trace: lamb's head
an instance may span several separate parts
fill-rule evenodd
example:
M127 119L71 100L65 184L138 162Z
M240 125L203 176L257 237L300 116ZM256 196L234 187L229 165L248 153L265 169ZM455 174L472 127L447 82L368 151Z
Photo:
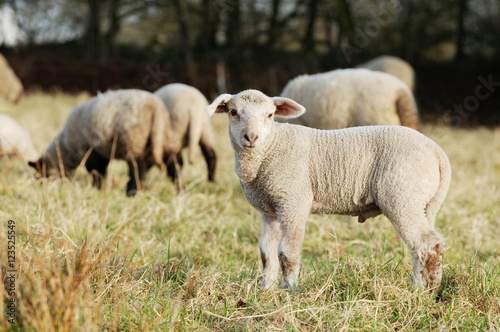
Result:
M233 142L243 149L249 150L265 146L266 140L271 132L275 124L274 117L277 116L293 118L301 115L305 112L305 108L291 99L280 97L269 97L257 90L245 90L235 95L223 94L216 98L205 110L209 117L216 113L228 113L229 119L229 132Z
M40 156L38 160L34 161L29 161L28 165L32 167L37 171L37 175L41 177L69 177L72 169L76 168L79 164L79 160L77 160L69 154L65 153L61 153L62 148L57 140L54 140L44 153Z

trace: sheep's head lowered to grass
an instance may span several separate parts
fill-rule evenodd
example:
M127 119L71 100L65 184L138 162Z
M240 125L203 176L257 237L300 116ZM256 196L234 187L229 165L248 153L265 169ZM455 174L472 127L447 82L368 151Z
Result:
M232 142L242 149L254 149L265 145L266 140L274 123L274 116L293 118L301 116L305 111L304 107L290 99L282 97L269 97L257 90L245 90L235 95L223 94L216 98L213 103L206 108L206 112L210 117L215 113L228 113L229 121L229 130Z

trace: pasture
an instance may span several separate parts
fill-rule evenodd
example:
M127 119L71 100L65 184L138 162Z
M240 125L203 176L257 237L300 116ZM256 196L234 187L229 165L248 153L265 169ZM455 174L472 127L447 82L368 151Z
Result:
M234 172L233 152L230 146L225 115L212 116L218 161L215 184L206 182L206 166L199 150L195 165L184 165L185 191L176 196L174 186L158 168L152 169L146 177L146 189L130 199L124 193L128 175L124 161L112 161L103 190L95 190L84 167L79 168L72 179L55 180L37 179L32 169L19 160L3 158L0 162L1 265L7 262L7 223L10 218L16 222L16 324L10 324L4 310L0 311L1 330L18 331L65 331L208 330L212 331L241 330L337 331L346 330L500 330L500 128L459 129L437 124L424 124L423 132L442 146L451 161L453 176L448 196L437 217L436 225L446 242L442 285L436 297L414 291L411 283L412 265L409 250L399 238L387 218L380 216L360 225L355 218L330 215L309 216L302 254L301 286L295 293L277 289L265 291L258 287L261 268L258 244L261 228L260 216L245 200ZM71 109L79 102L77 96L59 93L32 92L13 107L0 100L0 110L12 117L29 130L38 151L42 152L59 131ZM0 301L5 309L6 293L3 289Z

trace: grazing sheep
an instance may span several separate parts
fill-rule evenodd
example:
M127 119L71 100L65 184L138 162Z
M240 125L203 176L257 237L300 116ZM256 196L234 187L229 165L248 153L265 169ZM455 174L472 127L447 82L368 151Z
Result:
M214 148L214 141L211 124L209 119L204 111L208 103L203 94L195 88L181 83L174 83L162 87L154 92L165 104L170 115L173 133L171 134L183 142L183 147L188 146L188 153L189 163L193 165L196 146L199 144L207 164L209 181L214 181L216 162L216 156ZM183 162L181 151L178 153L177 158L178 163L182 168Z
M22 97L24 92L22 84L11 68L2 54L0 54L0 95L7 99L9 101L15 103Z
M170 119L163 103L159 98L148 92L134 89L111 91L101 94L78 106L71 112L61 132L54 140L36 163L29 163L34 167L44 176L52 174L67 176L84 160L86 168L91 173L94 186L100 187L109 162L111 158L124 159L128 162L130 180L127 185L127 195L131 196L135 194L146 171L154 165L161 166L165 163L169 164L172 157L180 150L180 143L170 139Z
M29 132L18 124L15 120L8 116L0 113L0 155L19 155L26 160L37 160L38 154L33 145Z
M302 75L288 82L280 96L292 99L304 106L308 111L302 116L288 122L320 129L338 129L356 126L375 125L402 125L421 131L418 112L412 93L400 80L388 74L362 69L341 69L312 75Z
M410 64L402 59L394 56L383 55L375 58L365 63L358 65L357 68L365 68L371 70L383 72L390 74L398 78L402 81L408 86L411 91L414 91L415 79L415 74L414 70Z
M294 125L274 122L274 116L294 117L299 116L306 110L301 105L287 98L279 97L271 98L256 90L247 90L235 95L223 94L207 107L206 114L229 113L229 134L235 157L235 170L246 198L250 204L260 212L263 228L259 243L263 265L262 285L267 288L277 283L280 265L283 273L283 287L297 287L301 247L303 242L306 220L309 214L337 214L358 216L359 223L380 214L386 215L411 251L414 264L413 280L416 287L434 289L440 285L442 270L442 255L444 251L444 241L434 227L435 217L446 195L450 183L451 169L447 156L437 144L423 135L411 129L399 126L375 126L351 128L336 130L320 130Z

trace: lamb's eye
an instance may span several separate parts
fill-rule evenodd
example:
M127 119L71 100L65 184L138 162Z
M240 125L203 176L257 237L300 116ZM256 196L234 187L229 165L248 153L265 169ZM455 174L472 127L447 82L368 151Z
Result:
M232 116L236 116L237 115L237 111L234 109L230 110L231 117Z
M267 118L272 118L273 114L274 113L270 113Z

